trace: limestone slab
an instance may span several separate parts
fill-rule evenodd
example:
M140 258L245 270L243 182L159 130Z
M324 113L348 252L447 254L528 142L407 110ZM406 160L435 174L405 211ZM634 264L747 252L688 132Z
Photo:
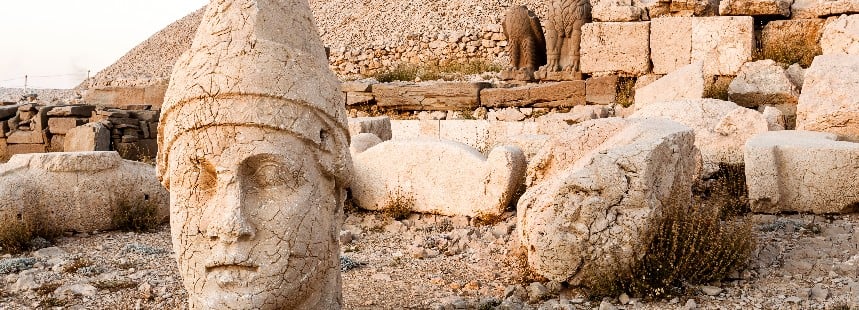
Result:
M854 15L843 15L832 21L827 23L823 30L823 33L820 39L820 44L823 54L838 54L859 55L859 14Z
M847 163L859 163L859 143L839 141L836 135L828 133L804 131L777 131L756 135L748 141L745 147L746 164L745 169L750 205L753 212L769 213L796 212L821 214L848 213L856 212L856 207L859 202L859 180L855 177L859 172L859 167Z
M744 64L737 76L730 84L728 90L729 99L741 106L748 107L755 107L767 105L777 106L786 105L792 106L797 104L799 95L799 91L790 79L785 69L780 66L773 60L767 59L762 61L750 62Z
M610 72L634 76L644 75L650 72L650 22L620 22L614 23L597 22L584 25L582 29L581 52L581 68L583 73Z
M78 126L83 125L87 122L85 119L76 118L72 117L51 117L48 121L49 132L53 134L59 134L64 135L71 129Z
M7 143L12 144L40 144L46 142L44 133L40 131L33 130L25 131L19 130L11 133L7 138Z
M64 151L69 152L106 151L111 150L110 144L111 142L111 131L101 123L90 123L73 128L68 131L64 140Z
M804 83L797 107L797 125L796 129L801 130L827 132L835 134L843 139L851 141L859 141L859 96L855 95L859 92L859 55L842 55L837 54L817 56L812 64L806 71Z
M817 12L820 17L829 16L845 14L850 14L859 13L859 1L853 0L818 0Z
M705 88L705 82L703 72L703 62L699 61L680 68L651 83L646 86L640 88L635 91L635 107L640 108L656 102L670 101L686 99L699 99L703 97Z
M730 16L734 15L739 16L768 16L779 15L785 17L789 17L791 14L791 9L792 0L721 0L719 6L719 15L726 16Z
M691 42L691 61L704 61L704 75L735 75L744 63L751 60L755 49L754 28L754 19L749 16L721 16L719 17L708 17L694 18L693 22Z
M422 83L418 84L402 83L395 83L377 84L373 86L373 92L378 106L391 109L404 110L429 110L440 111L473 109L479 106L479 94L481 89L489 87L490 83L480 82L445 82L441 83Z
M374 117L352 118L348 119L349 133L353 136L363 133L371 133L377 136L383 141L391 140L392 136L391 125L391 121L389 117L383 116L381 117Z
M614 75L607 75L609 76L592 77L586 80L586 102L593 104L610 104L615 103L617 95L618 80L618 76Z
M689 17L660 17L651 20L651 35L650 39L651 55L653 66L653 73L658 74L667 74L691 63L692 40L691 42L692 32L693 18Z
M555 82L536 84L529 84L524 86L508 88L486 88L481 91L481 105L492 108L515 107L570 107L578 105L582 105L586 103L586 83L583 81L565 81L563 82Z

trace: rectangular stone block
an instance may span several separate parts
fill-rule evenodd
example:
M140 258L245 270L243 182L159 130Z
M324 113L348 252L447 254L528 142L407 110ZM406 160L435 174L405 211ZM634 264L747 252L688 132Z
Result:
M56 107L46 114L50 117L54 116L67 117L91 117L93 111L95 111L96 106L90 105L74 105L70 106L64 106Z
M479 95L481 89L489 87L490 83L480 82L443 82L441 83L429 83L413 84L401 83L377 84L373 86L373 94L376 98L378 106L391 109L416 111L423 110L445 111L452 110L471 110L479 106Z
M594 73L609 72L632 76L640 76L650 72L650 22L598 22L585 24L582 29L581 50L581 72L586 73Z
M347 92L346 95L346 106L359 105L366 105L375 103L375 98L372 93L368 92Z
M405 139L415 138L420 136L420 121L416 120L391 120L392 140Z
M615 102L617 94L618 75L610 75L606 76L589 78L586 82L586 99L587 103L596 104L611 104Z
M19 154L42 153L47 153L47 146L43 144L7 144L6 151L7 155L10 157L13 155Z
M492 108L517 107L569 107L585 104L586 90L586 83L580 80L578 81L552 82L552 83L531 84L524 86L509 88L488 88L481 91L481 105Z
M827 133L806 131L771 131L751 137L745 145L745 172L751 210L756 213L807 212L818 214L855 213L859 204L859 167L847 163L859 163L859 143L839 141L836 135Z
M2 138L0 138L0 163L3 163L7 161L12 156L8 154L8 149L6 141L6 139Z
M48 123L49 132L53 134L59 134L63 135L67 133L70 129L84 124L88 121L85 119L66 117L52 117L54 118L49 118Z
M488 154L489 144L488 145L489 135L489 121L483 120L446 120L439 122L439 133L438 138L445 140L456 141L471 146L485 154Z
M817 9L818 13L818 16L824 17L827 16L832 16L844 14L852 14L859 13L859 1L855 0L819 0Z
M771 16L778 15L786 17L790 17L791 13L790 8L793 0L721 0L719 7L719 15L726 16Z
M392 140L391 122L390 118L386 116L382 117L372 117L352 118L348 119L348 127L350 135L354 136L361 133L373 133L383 141Z
M8 105L6 106L0 106L0 120L4 120L12 117L17 114L18 110L18 108L22 105Z
M660 74L667 74L682 67L691 63L691 51L692 23L693 19L689 17L664 17L662 18L656 18L651 20L651 35L650 39L651 53L651 57L653 65L653 73Z
M818 8L819 0L795 0L791 6L791 19L812 19L818 17Z
M822 54L820 43L821 34L826 21L822 19L796 19L794 20L778 20L769 22L763 29L761 37L762 53L762 58L774 60L778 62L788 64L799 63L804 67L810 66L815 56Z
M691 62L704 61L704 75L735 75L744 63L752 59L755 47L754 30L754 19L749 16L722 16L720 17L710 17L694 18L692 30L692 43Z
M12 144L40 144L45 143L45 136L43 132L39 131L23 131L19 130L12 133L7 139L7 143Z
M51 137L50 152L63 152L64 150L64 141L65 135L54 135Z

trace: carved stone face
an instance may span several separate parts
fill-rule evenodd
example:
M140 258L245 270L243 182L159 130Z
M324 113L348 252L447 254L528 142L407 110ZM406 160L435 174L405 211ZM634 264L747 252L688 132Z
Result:
M332 230L338 209L338 196L334 178L323 173L318 164L313 147L286 132L254 127L214 126L182 134L176 141L170 154L171 224L174 249L178 256L179 270L189 295L189 306L193 309L301 309L309 302L319 302L321 292L339 286L339 275L335 269L337 257L328 257L339 252Z

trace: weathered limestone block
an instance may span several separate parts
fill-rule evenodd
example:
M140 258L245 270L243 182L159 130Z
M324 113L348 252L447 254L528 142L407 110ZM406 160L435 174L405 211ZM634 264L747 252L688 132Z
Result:
M844 14L850 14L859 13L859 1L853 0L819 0L818 2L817 9L818 15L822 17L827 16L839 15Z
M355 105L362 105L373 104L375 101L375 96L370 92L346 92L346 105L350 106Z
M791 6L791 19L811 19L818 18L818 12L819 0L795 0Z
M589 23L582 27L581 56L581 68L583 73L611 72L634 76L644 75L650 72L650 22L621 22L617 23Z
M64 140L64 151L69 152L106 151L111 150L110 144L111 136L110 130L101 123L90 123L73 128L68 131Z
M787 126L785 115L782 111L775 107L770 106L766 106L761 113L764 116L768 123L769 131L774 131L785 130Z
M733 16L731 17L709 17L693 19L693 23L691 41L692 39L691 61L704 61L704 75L735 75L744 63L752 59L755 46L753 18L749 16Z
M603 106L577 106L567 113L550 113L540 117L536 121L538 128L537 133L550 136L555 136L564 132L570 127L580 123L595 119L608 117L608 110Z
M615 103L617 95L618 80L618 76L614 75L606 75L608 76L592 77L586 80L586 102L592 104L610 104Z
M859 162L859 143L839 141L835 134L806 131L778 131L759 134L750 139L745 146L745 169L750 205L753 212L773 213L786 212L808 212L817 214L848 213L856 212L859 205L859 181L856 177L859 172L859 168L849 163Z
M132 208L147 208L155 211L155 221L166 222L169 216L169 196L157 180L154 167L141 163L122 160L116 152L82 152L14 155L7 164L0 165L0 183L4 184L0 189L0 219L3 223L1 230L16 222L24 222L52 232L74 231L83 232L116 229L118 217Z
M592 20L598 22L631 22L635 21L648 20L647 10L645 8L635 5L632 0L601 0L592 5Z
M383 210L395 203L407 206L413 212L440 214L450 216L497 216L502 214L523 180L526 166L524 154L516 147L497 147L490 152L488 158L472 147L457 142L433 139L389 140L354 155L355 174L351 188L352 196L360 207L369 210Z
M782 106L793 107L789 109L795 114L795 106L798 100L799 92L795 85L792 83L786 71L773 60L768 59L744 64L737 76L730 84L728 90L729 100L741 106L752 108L765 105Z
M353 136L363 133L371 133L379 137L382 141L386 141L392 139L391 122L390 118L386 116L380 117L372 117L352 118L348 119L348 126L350 135Z
M331 70L308 0L221 0L209 2L191 47L176 61L165 97L158 133L158 176L171 193L171 233L180 275L188 295L188 309L342 309L338 235L351 169L345 101L339 82Z
M769 130L769 124L764 116L759 112L739 106L731 102L714 99L698 99L669 102L653 103L640 109L629 117L634 118L665 118L689 126L695 130L695 144L700 150L703 160L704 168L703 175L706 177L719 170L719 164L738 165L743 165L743 146L750 137Z
M551 0L546 21L545 34L547 54L547 65L539 70L545 75L552 72L580 72L581 45L584 25L591 22L591 11L590 0Z
M681 16L685 17L694 16L713 16L718 15L719 5L719 0L670 0L670 5L669 9L672 16Z
M844 15L840 16L834 21L827 23L820 39L820 44L823 54L838 54L859 55L859 14L854 15ZM859 6L859 0L856 5Z
M691 128L666 120L634 120L610 118L582 123L551 139L529 164L528 171L529 188L519 201L517 209L517 229L522 245L526 248L529 266L539 274L551 280L578 284L584 276L612 264L626 264L636 255L635 250L645 242L644 237L666 210L691 203L691 188L700 167L700 156L694 145L694 134Z
M542 26L538 17L526 7L522 5L517 5L509 8L505 13L502 22L502 27L508 43L507 48L510 59L510 65L501 75L502 79L532 80L534 71L546 64L546 43ZM513 72L518 72L520 76L516 76Z
M818 55L812 64L806 71L804 84L797 108L797 129L802 130L826 132L837 134L840 139L851 141L859 141L859 96L855 95L859 92L859 55L836 55Z
M360 133L351 136L350 147L350 153L354 158L354 155L363 152L372 147L383 142L379 137L372 133Z
M70 105L68 106L60 106L56 107L46 114L50 117L90 117L97 107L93 105Z
M788 18L791 14L791 8L792 0L722 0L719 5L719 15L726 16L735 15L744 16L742 15L755 16L765 16L780 15Z
M664 17L651 19L651 32L650 37L651 57L653 65L653 73L660 74L667 74L679 69L691 63L691 57L692 43L691 38L692 32L693 18L687 17Z
M69 117L53 117L48 119L48 124L49 132L53 134L58 134L63 135L73 128L79 126L83 125L88 122L84 119Z
M105 87L88 89L84 94L84 102L93 105L119 107L142 104L160 107L163 103L167 85L163 84L159 84L143 87Z
M586 102L586 83L583 81L565 81L536 84L529 84L524 86L509 88L489 88L481 90L481 105L492 108L513 107L543 107L547 108L558 107L572 107L578 105L584 105Z
M47 145L40 143L38 144L7 144L6 151L6 156L10 157L13 155L20 154L43 153L48 152Z
M40 144L46 142L45 133L41 131L33 130L23 131L19 130L11 133L7 138L7 143L12 144Z
M781 63L790 64L799 63L803 66L808 67L812 62L814 57L822 53L821 48L819 43L825 22L823 19L795 19L793 20L777 20L769 22L764 28L761 37L762 53L762 57L766 59L771 59Z
M804 85L805 75L806 70L799 64L793 64L787 68L786 72L792 83L801 91Z
M373 86L373 94L376 98L378 106L391 109L404 110L432 110L437 111L460 110L472 110L479 105L479 94L482 89L489 87L490 83L480 82L450 82L434 83L415 84L401 83L377 84Z
M641 108L653 103L686 99L699 99L703 97L705 88L705 82L703 74L703 62L699 61L685 66L635 91L635 108Z

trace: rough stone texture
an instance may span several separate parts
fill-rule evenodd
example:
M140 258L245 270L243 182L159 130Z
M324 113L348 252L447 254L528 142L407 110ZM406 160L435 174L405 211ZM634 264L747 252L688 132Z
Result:
M121 214L133 207L154 208L156 221L166 222L169 216L169 195L157 181L154 168L146 164L122 160L116 152L82 152L14 155L7 164L0 165L0 182L5 185L0 188L0 220L5 224L0 229L12 227L12 223L25 222L49 231L60 232L67 231L90 232L97 230L109 230L117 228L114 220Z
M509 54L510 60L508 71L520 71L532 78L523 78L523 80L530 80L533 78L532 74L541 66L546 65L546 43L542 26L538 17L526 7L521 5L511 7L505 12L502 23L502 27L508 42L507 49Z
M391 122L389 117L384 116L382 117L374 117L352 118L348 119L348 126L350 135L354 136L361 133L371 133L379 137L382 141L386 141L392 139Z
M800 96L797 108L797 129L802 130L826 132L837 134L841 139L852 141L859 141L859 99L856 95L859 90L859 56L851 55L823 55L817 57L806 72L803 90Z
M771 59L781 63L789 64L798 63L807 68L810 65L814 57L822 53L820 45L821 34L826 21L822 19L796 19L792 20L777 20L769 22L763 29L761 37L762 53L761 57L767 59Z
M569 113L552 113L539 117L536 121L538 128L537 133L550 136L556 136L563 133L571 126L591 120L601 118L605 118L609 116L608 110L603 106L596 106L591 105L587 106L580 106L574 107Z
M101 123L90 123L73 128L68 131L64 139L63 150L67 152L107 151L111 149L110 145L111 141L111 131Z
M553 281L566 281L576 286L587 273L612 264L626 264L636 254L634 250L644 242L643 237L665 210L690 203L692 183L700 167L700 157L694 145L694 135L692 129L674 122L663 120L632 120L611 118L585 122L551 139L530 164L528 170L528 190L519 201L517 209L517 229L522 245L527 249L528 265L539 274Z
M769 131L777 131L786 129L786 119L784 113L779 109L775 107L770 106L766 106L761 113L764 116L768 123Z
M586 102L586 83L583 81L565 81L536 84L529 84L524 86L509 88L491 88L483 89L480 94L481 105L494 108L509 107L572 107L578 105L584 105Z
M705 88L705 82L703 74L703 62L699 61L685 66L635 91L635 107L640 108L656 102L670 101L686 99L699 99L703 97Z
M307 0L222 0L209 3L190 49L179 57L171 77L158 130L158 177L171 194L171 232L180 275L188 295L189 309L339 309L343 306L339 266L338 232L351 169L345 100L338 81L331 70Z
M472 147L457 142L433 139L388 140L354 156L355 172L351 192L356 203L362 208L370 210L384 210L394 205L403 206L414 212L429 213L453 216L500 216L523 181L526 165L524 155L517 147L497 147L490 152L488 158Z
M793 0L721 0L719 6L719 15L726 16L734 15L763 16L781 15L788 18L791 14L791 5Z
M610 75L606 76L589 78L586 82L586 99L587 103L596 104L610 104L615 103L617 95L618 76L614 75Z
M679 69L691 63L691 57L692 43L691 38L692 32L693 18L685 17L665 17L651 19L651 31L650 38L651 56L653 67L653 73L660 74L667 74Z
M823 33L820 39L820 44L823 54L840 54L859 55L859 14L854 15L842 15L832 22L828 22L824 28ZM859 7L859 1L856 6Z
M52 117L54 118L49 118L48 123L49 133L63 135L73 128L82 125L86 123L86 119L75 118L65 117Z
M18 130L11 133L7 138L7 143L12 144L40 144L46 142L45 137L45 133L41 131L22 131Z
M481 89L491 86L487 82L443 82L441 83L423 83L417 84L401 83L377 84L373 86L373 94L376 98L378 106L392 109L405 110L433 110L437 111L460 110L472 110L479 105L479 94Z
M804 85L805 75L805 70L801 65L797 64L793 64L787 68L786 72L789 78L794 85L801 91Z
M744 64L738 75L729 85L728 92L730 101L734 102L741 106L748 107L756 107L766 105L780 106L784 105L789 106L794 106L791 110L795 111L795 107L799 96L799 91L790 79L786 71L773 60L768 59L749 63Z
M159 107L162 105L167 87L166 79L160 83L141 87L112 87L92 88L86 91L83 97L85 102L92 105L115 107L122 107L141 104Z
M755 44L753 24L754 20L749 16L733 16L731 17L716 17L694 18L693 23L691 41L691 61L704 61L704 75L735 75L744 63L751 60L755 49Z
M63 106L55 107L46 114L50 117L91 117L97 106L85 105L70 105L68 106Z
M817 12L820 17L844 14L848 14L859 13L859 1L853 0L819 0L817 6Z
M645 8L638 6L631 0L602 0L593 4L592 13L593 20L597 22L628 22L639 21L648 19L647 11Z
M547 51L547 65L540 71L551 72L565 71L570 72L580 72L581 58L581 51L583 39L583 26L591 21L591 7L588 0L552 0L549 7L546 22L545 34Z
M859 167L845 163L859 163L859 143L838 141L836 134L802 131L779 131L756 135L747 142L745 149L746 166L745 170L751 208L753 212L771 213L792 212L823 214L838 213L854 213L859 203L859 181L856 177L859 172Z
M791 6L791 19L813 19L818 17L818 0L794 0Z
M589 23L582 27L581 56L581 69L583 73L611 72L634 76L643 75L650 72L650 22L625 22L621 23Z
M654 103L640 109L629 117L634 118L666 118L683 124L695 129L695 144L700 150L703 159L704 167L703 173L705 177L719 170L719 164L738 165L743 165L743 146L748 139L756 134L769 131L769 125L765 117L759 112L739 106L731 102L714 99L700 99Z

